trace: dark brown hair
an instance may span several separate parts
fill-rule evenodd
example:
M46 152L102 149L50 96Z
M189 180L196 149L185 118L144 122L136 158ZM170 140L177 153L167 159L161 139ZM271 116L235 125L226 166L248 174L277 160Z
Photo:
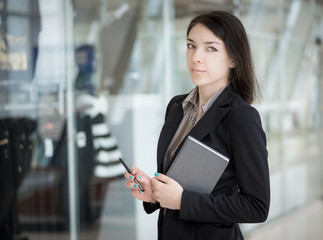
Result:
M224 42L228 54L235 64L235 67L231 69L229 79L235 92L245 101L250 104L255 100L259 92L259 86L254 72L254 68L248 38L243 25L239 19L233 15L229 13L221 11L212 11L207 13L201 14L192 19L187 29L187 37L191 29L197 24L202 24L205 26Z

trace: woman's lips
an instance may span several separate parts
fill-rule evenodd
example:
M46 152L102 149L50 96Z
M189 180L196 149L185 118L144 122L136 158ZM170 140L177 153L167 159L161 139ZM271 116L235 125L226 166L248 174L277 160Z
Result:
M204 70L196 69L192 69L192 71L191 69L192 73L201 74L199 73L204 73L205 71Z

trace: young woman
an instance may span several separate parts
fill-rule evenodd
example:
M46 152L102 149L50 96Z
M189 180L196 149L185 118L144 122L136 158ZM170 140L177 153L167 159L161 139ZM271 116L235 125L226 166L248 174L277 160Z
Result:
M157 166L158 171L152 179L135 166L131 168L132 172L139 180L146 191L142 192L134 182L132 174L124 173L127 179L126 186L130 188L133 196L143 201L144 209L149 214L160 208L158 223L158 239L169 240L231 240L244 239L239 228L239 223L253 223L266 221L268 215L270 199L269 173L267 160L266 139L257 110L250 105L255 98L258 86L254 73L249 44L245 30L239 19L229 13L218 11L213 11L196 17L190 22L187 31L187 67L195 87L189 94L176 96L168 103L165 122L160 134L157 153ZM164 175L181 148L183 143L188 135L192 136L225 155L229 157L230 161L223 174L209 195L185 190L178 182Z

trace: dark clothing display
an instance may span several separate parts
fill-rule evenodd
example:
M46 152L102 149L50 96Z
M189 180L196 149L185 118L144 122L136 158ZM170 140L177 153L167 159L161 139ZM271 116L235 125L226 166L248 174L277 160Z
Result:
M34 169L28 177L28 180L21 191L19 202L19 212L26 220L21 222L24 229L61 230L69 228L69 201L68 168L68 156L67 128L65 120L64 126L61 130L60 136L57 140L53 141L53 155L46 166L40 166ZM78 160L77 172L79 186L78 190L79 208L79 214L81 223L88 222L93 222L98 216L97 211L91 209L90 193L91 191L91 182L93 176L94 158L94 152L92 132L91 128L92 124L90 117L77 113L76 118L77 133L76 131L76 152ZM36 181L42 184L36 185L32 183ZM43 124L49 124L50 122L43 121ZM45 217L48 221L41 220Z
M23 217L21 223L22 229L54 231L69 229L69 192L68 169L68 149L67 130L66 119L63 123L63 127L59 127L59 124L54 124L56 118L49 117L42 119L41 124L45 126L57 126L57 129L53 128L54 134L47 130L42 137L56 137L51 139L53 146L53 154L45 165L33 168L19 192L18 206L19 214ZM111 134L106 136L100 135L92 132L96 125L106 125L103 115L98 115L94 118L87 114L83 113L76 113L76 132L75 136L77 164L76 166L78 179L78 204L79 218L81 224L92 223L100 217L102 212L104 202L109 182L123 175L119 172L112 171L109 177L99 177L94 174L94 170L97 165L101 167L102 164L96 162L98 152L106 151L106 153L113 152L120 149L116 145L110 149L104 149L101 144L96 144L95 139L104 140L108 140L112 138ZM38 142L40 154L43 157L46 148L42 142L46 140L39 137ZM103 166L108 173L110 168L114 168L116 163L112 162L107 166Z
M3 121L0 121L0 172L1 170L0 177L0 182L2 183L0 189L0 194L1 198L0 205L0 226L3 226L4 221L8 218L10 207L12 203L14 198L13 175L13 162L11 158L11 151L9 139L9 131L6 127Z
M78 145L77 148L78 166L77 164L79 186L78 190L79 194L79 198L80 222L86 222L93 221L90 210L89 194L90 180L93 175L94 159L93 136L92 138L91 126L92 126L90 117L88 116L77 115L77 133L81 132L85 142L81 145ZM62 169L62 179L60 184L62 192L62 208L64 219L67 221L65 222L68 226L69 213L68 190L68 171L67 142L66 125L60 139L55 148L54 155L51 162L50 161L50 166L58 167Z
M17 220L16 209L17 191L26 175L29 171L32 158L32 152L34 147L33 143L32 136L36 128L36 124L33 120L26 118L9 118L0 120L0 178L1 182L0 193L0 236L4 237L4 239L10 239L19 233L19 228Z
M202 194L188 191L184 189L180 210L172 210L161 208L159 204L144 203L144 207L147 213L151 213L160 208L158 223L158 240L165 240L234 240L243 239L238 223L249 223L265 221L269 210L270 196L269 176L267 158L266 137L261 125L260 116L254 108L247 104L228 86L222 93L196 125L192 129L188 134L230 158L230 162L213 190L211 194ZM168 170L163 168L166 150L181 121L183 114L182 103L188 94L174 97L167 107L165 123L160 134L157 153L157 172L164 173ZM184 139L171 159L171 163L175 159L185 139Z

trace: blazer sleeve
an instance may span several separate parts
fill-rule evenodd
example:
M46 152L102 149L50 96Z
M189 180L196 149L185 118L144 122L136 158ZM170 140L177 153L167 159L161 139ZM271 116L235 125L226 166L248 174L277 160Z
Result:
M160 204L158 202L154 204L153 203L143 202L143 206L145 211L147 214L151 214L152 213L160 208Z
M233 112L231 118L226 120L229 121L229 138L231 153L231 161L234 161L236 180L239 191L232 195L223 195L201 194L184 190L182 198L180 213L180 219L185 220L202 222L223 223L249 223L262 222L266 220L268 215L270 199L270 191L269 174L267 158L266 139L265 134L262 128L260 117L256 109L248 105L239 108Z

